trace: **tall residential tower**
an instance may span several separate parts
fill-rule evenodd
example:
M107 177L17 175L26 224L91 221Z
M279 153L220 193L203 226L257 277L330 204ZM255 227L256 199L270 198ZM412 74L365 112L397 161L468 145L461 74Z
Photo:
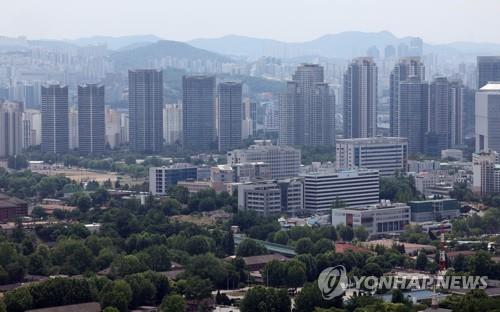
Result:
M42 141L41 146L42 152L48 153L63 154L67 152L69 148L69 127L68 120L69 116L68 105L68 87L55 84L54 85L44 86L41 87L42 106Z
M366 57L354 59L349 65L344 77L344 91L343 95L344 105L343 123L344 133L344 138L363 138L376 136L377 124L377 104L378 100L377 93L377 66L372 58Z
M218 148L220 152L224 152L230 150L240 147L242 140L242 84L235 82L221 82L218 86L218 119L217 117L218 125Z
M131 149L136 152L143 153L155 153L161 151L163 144L163 79L161 70L129 70L129 136Z
M95 84L86 84L84 85L78 86L78 129L79 152L85 155L100 155L104 152L105 142L105 123L104 86Z
M215 128L215 97L216 81L214 76L199 75L183 76L182 86L183 90L183 102L182 106L183 118L183 148L194 151L201 150L209 150L214 142Z

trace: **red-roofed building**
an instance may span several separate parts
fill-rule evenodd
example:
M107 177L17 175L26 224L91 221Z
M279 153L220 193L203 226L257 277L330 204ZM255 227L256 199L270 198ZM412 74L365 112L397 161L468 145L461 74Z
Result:
M28 216L28 203L25 201L14 197L10 197L4 194L0 194L0 222L12 221L19 217Z

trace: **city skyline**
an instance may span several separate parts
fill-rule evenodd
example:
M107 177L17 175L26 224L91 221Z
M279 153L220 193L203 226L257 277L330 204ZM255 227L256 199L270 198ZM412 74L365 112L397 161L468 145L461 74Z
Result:
M396 0L372 1L368 0L348 1L343 0L337 1L314 0L314 7L322 7L313 14L304 14L312 3L306 2L277 0L272 2L256 1L234 5L227 0L220 0L216 4L191 0L166 4L158 1L151 1L151 5L129 0L99 2L92 0L82 3L73 3L71 9L62 14L53 15L48 23L44 14L67 4L60 0L45 1L42 7L38 1L30 0L19 3L11 3L3 9L3 18L0 22L4 36L27 36L34 39L66 39L92 36L98 34L113 36L144 34L153 34L166 39L186 41L198 38L210 38L233 34L282 40L292 42L311 40L326 34L339 33L345 31L366 31L370 32L387 31L393 32L398 36L420 36L433 43L446 43L458 41L489 42L500 43L500 37L494 32L483 31L487 29L497 29L500 25L500 21L495 17L500 8L500 3L493 0L486 0L473 2L446 0L435 2L428 0L421 1L409 10L410 4ZM251 16L259 16L260 23L255 23L250 19L242 19L240 15ZM227 15L221 8L227 8L230 3L234 14ZM446 11L446 27L443 28L443 11ZM426 24L414 16L426 16ZM295 22L299 17L302 21L301 27L297 27ZM356 12L357 18L352 20L350 12ZM281 11L286 18L281 18L275 13ZM469 20L468 27L463 27L463 20ZM93 3L98 4L101 9L95 11ZM30 16L29 21L19 22L25 20L24 16ZM208 23L211 27L199 27ZM278 17L281 23L274 23ZM430 5L433 9L427 10Z

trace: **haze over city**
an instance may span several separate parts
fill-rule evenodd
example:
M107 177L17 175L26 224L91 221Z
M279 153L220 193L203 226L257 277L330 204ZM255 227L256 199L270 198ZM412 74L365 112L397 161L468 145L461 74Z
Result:
M33 39L70 39L98 35L118 36L144 34L153 34L165 39L184 41L200 38L218 37L232 34L273 39L294 42L311 40L326 34L348 31L365 31L369 32L390 31L400 37L417 36L433 43L447 43L457 41L487 42L500 43L499 21L500 2L495 0L438 0L403 1L399 0L310 0L306 1L274 0L237 1L225 0L205 1L197 0L175 1L150 0L142 1L130 0L82 1L49 0L41 2L37 0L6 1L2 4L2 17L0 24L2 35L13 36L23 35Z
M4 0L0 8L0 312L500 312L500 70L500 0L82 0Z

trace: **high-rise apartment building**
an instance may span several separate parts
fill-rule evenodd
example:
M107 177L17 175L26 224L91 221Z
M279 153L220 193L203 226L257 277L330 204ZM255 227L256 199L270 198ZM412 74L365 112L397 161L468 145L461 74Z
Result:
M131 149L136 152L149 153L156 153L162 150L163 142L163 78L161 70L129 70L129 136Z
M79 145L79 116L78 111L76 107L72 107L69 109L68 116L68 132L69 130L68 139L68 145L70 150L73 150L78 149Z
M500 83L489 83L482 87L476 94L475 116L476 120L476 152L479 152L492 150L498 152L500 151Z
M422 81L417 77L413 77L399 84L399 131L400 137L404 137L408 139L408 151L409 155L424 154L424 149L425 138L428 128L428 116L429 94L429 87L428 83Z
M453 147L461 146L464 144L466 127L466 114L467 92L468 92L466 88L461 81L453 81L450 85L450 94L449 92L450 100L450 131L451 129L450 138L450 146Z
M490 82L500 81L500 56L478 56L477 60L478 83L477 88L478 90Z
M419 57L407 57L399 60L399 61L391 72L390 77L390 117L390 136L400 136L400 121L399 88L401 82L407 81L409 77L416 77L423 81L425 80L425 68Z
M376 137L372 138L362 138L337 140L336 147L336 165L338 170L347 169L357 169L362 168L379 170L380 176L387 177L393 176L398 173L404 173L407 171L408 159L408 139L396 137Z
M426 135L427 140L426 149L426 155L439 156L441 151L451 147L451 104L450 83L446 77L437 77L430 85L429 95L430 93L428 119L428 132Z
M240 147L242 140L242 84L237 82L221 82L218 86L218 104L217 108L218 116L217 120L218 122L218 148L220 152L223 152Z
M313 64L304 64L299 66L293 76L293 81L287 82L286 88L284 92L280 97L280 122L279 145L333 145L335 140L335 98L334 93L324 81L323 67Z
M105 145L105 138L106 134L105 129L105 107L104 103L105 89L103 85L91 84L78 86L78 124L79 152L85 155L99 155L103 154Z
M344 76L344 86L343 99L344 107L343 120L344 138L359 138L372 137L376 135L377 127L377 104L378 100L377 91L377 66L372 58L363 57L355 59L350 63Z
M5 101L0 100L0 158L5 158L20 154L23 148L23 107L22 103Z
M166 144L172 145L173 144L180 143L182 139L182 104L166 104L163 111L164 131L164 137Z
M182 106L183 118L183 148L194 151L201 150L209 150L213 145L215 134L215 99L216 81L214 76L198 75L184 76L182 81L183 95L183 102Z
M69 148L69 134L68 87L54 84L55 85L43 86L41 87L42 107L42 141L41 146L42 152L59 154L63 154L67 152Z
M109 148L113 149L122 143L121 140L121 113L114 109L108 108L104 112L105 124L105 143Z
M242 134L242 138L247 138L253 135L257 132L257 103L249 98L245 98L243 101L243 113L242 120L243 118Z

